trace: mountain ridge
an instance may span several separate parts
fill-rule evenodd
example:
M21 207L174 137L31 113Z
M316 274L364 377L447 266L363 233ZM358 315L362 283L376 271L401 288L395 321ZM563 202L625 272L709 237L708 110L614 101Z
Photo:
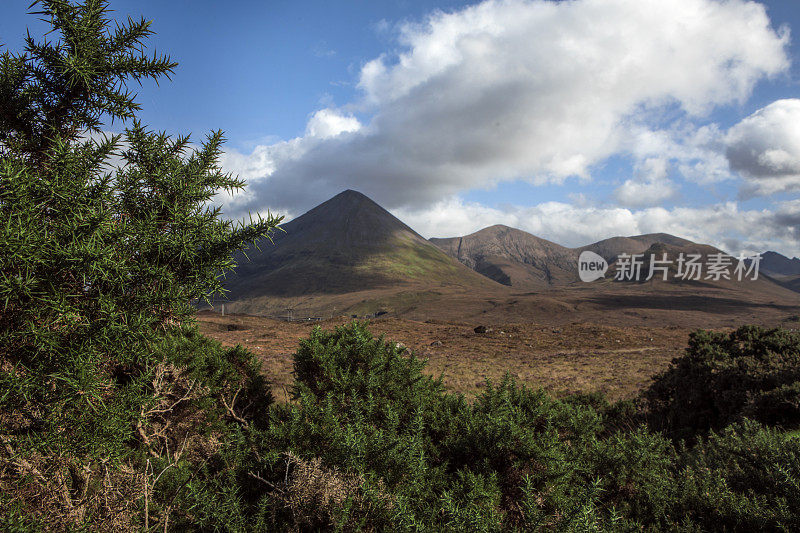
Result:
M634 254L645 253L657 244L663 244L677 250L708 254L718 252L715 248L665 233L655 233L625 237L617 236L579 247L569 248L521 230L503 225L493 225L465 236L446 238L435 238L429 239L444 251L467 266L505 285L534 290L578 282L578 258L581 252L590 251L600 255L611 265L621 253Z
M622 305L653 309L652 316L662 316L667 310L709 305L728 315L736 302L743 307L735 312L743 316L754 301L776 313L795 307L796 293L771 278L752 283L663 282L655 279L645 283L615 283L609 278L591 283L580 283L576 274L579 252L590 249L614 261L619 253L671 252L713 253L717 249L664 233L610 238L578 248L568 248L515 228L497 224L463 237L427 240L375 202L357 191L346 190L285 224L274 237L274 243L263 241L259 250L237 255L239 266L223 281L229 295L212 303L225 302L227 312L274 316L303 316L366 315L385 312L398 316L433 316L440 319L473 316L528 320L538 315L592 313L603 316L603 309ZM699 316L706 312L699 309L690 311Z
M800 258L790 258L774 251L767 251L762 254L760 268L768 274L782 276L795 276L800 275Z

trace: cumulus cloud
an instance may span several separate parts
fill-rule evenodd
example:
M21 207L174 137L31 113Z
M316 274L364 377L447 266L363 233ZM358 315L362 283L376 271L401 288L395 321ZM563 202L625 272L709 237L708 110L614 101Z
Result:
M675 196L676 188L668 177L668 161L662 157L647 158L639 164L635 173L636 177L625 181L622 185L615 190L615 197L620 205L628 207L641 207L658 205L666 200Z
M569 178L590 179L592 166L619 152L645 158L653 155L641 143L648 132L656 131L650 121L663 125L664 115L692 121L717 106L746 99L757 80L786 70L788 32L773 29L762 4L740 0L721 2L713 0L581 0L562 2L538 0L491 0L451 13L436 12L422 21L399 26L399 53L380 56L363 65L358 78L361 99L344 106L369 118L363 125L340 109L324 109L311 117L305 137L256 148L251 154L229 153L224 164L250 180L250 193L241 199L226 198L226 209L233 217L245 210L275 209L297 213L347 188L359 189L387 207L419 207L433 204L463 190L489 186L502 180L526 179L534 183L559 183ZM672 193L668 182L631 181L618 192L621 202L638 195L652 203ZM694 158L673 147L686 171L719 172L719 162L708 157L709 148L698 139L690 143ZM771 161L782 161L777 153Z
M637 162L637 167L641 168L649 160L657 160L667 162L675 167L682 178L704 186L723 181L737 179L737 175L730 170L730 166L725 154L725 134L715 123L699 126L686 119L678 119L667 128L655 129L643 124L629 127L626 132L625 149Z
M674 197L676 192L672 183L667 181L646 181L626 180L615 192L615 197L620 205L631 207L635 207L652 206L657 205L670 198Z
M327 139L335 137L342 133L354 132L359 130L362 126L356 117L343 115L330 109L323 109L313 114L307 124L305 135L321 139Z
M578 206L560 202L547 202L531 207L509 207L497 209L451 197L423 210L406 209L394 209L393 213L426 237L448 237L465 235L494 224L505 224L569 247L578 247L612 236L665 232L698 242L715 246L733 254L762 252L768 250L776 250L789 256L800 255L800 201L780 203L775 210L742 210L734 201L696 208L669 208L653 207L639 210L616 207Z
M793 200L780 203L774 217L776 228L788 239L792 239L796 243L800 243L800 200ZM795 255L800 256L800 252Z
M778 192L800 191L800 99L785 99L776 101L747 117L730 129L726 136L727 149L726 154L732 169L736 170L748 179L741 192L741 196L746 197L772 194Z

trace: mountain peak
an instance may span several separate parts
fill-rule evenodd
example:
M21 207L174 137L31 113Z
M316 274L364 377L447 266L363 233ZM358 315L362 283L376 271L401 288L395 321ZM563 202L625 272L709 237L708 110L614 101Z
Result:
M261 250L249 253L250 261L241 261L234 274L226 283L233 300L272 296L296 297L303 295L341 293L410 285L434 286L438 283L475 288L490 286L491 282L454 261L378 204L362 193L347 189L280 227L285 231L274 234L274 243L264 243Z
M341 246L362 245L372 246L389 239L399 233L405 234L423 240L417 233L370 198L362 193L351 189L347 189L328 200L318 205L299 217L282 226L286 231L286 239L292 234L302 235L308 242L327 241ZM311 228L315 230L309 234L305 231Z
M800 275L800 258L790 258L774 251L768 251L762 254L761 261L761 269L768 273L780 275Z
M369 199L369 197L362 193L358 191L351 189L346 189L338 194L331 198L331 200L338 198L364 198Z
M571 273L577 263L577 255L571 250L521 230L500 224L497 224L462 237L433 239L431 241L452 257L478 272L502 284L533 289L573 280L576 276Z

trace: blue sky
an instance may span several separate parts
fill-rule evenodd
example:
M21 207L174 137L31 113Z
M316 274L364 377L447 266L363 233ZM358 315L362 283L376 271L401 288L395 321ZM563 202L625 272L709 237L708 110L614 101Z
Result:
M610 236L662 231L720 246L731 252L773 250L800 256L800 2L789 0L719 2L715 0L614 0L467 2L112 1L115 17L142 16L155 21L150 48L167 53L180 64L172 82L138 88L143 120L153 129L192 134L199 141L211 129L224 129L228 140L224 166L251 181L250 191L236 197L219 197L230 217L268 209L294 216L348 187L363 191L427 237L463 234L500 222L573 247ZM30 1L9 0L0 5L0 42L14 51L20 48L25 27L40 35L43 26L26 13Z

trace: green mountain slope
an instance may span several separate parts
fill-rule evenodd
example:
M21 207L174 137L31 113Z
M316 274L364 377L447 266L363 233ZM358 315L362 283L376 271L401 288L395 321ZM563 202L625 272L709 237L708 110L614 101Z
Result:
M260 251L248 251L249 260L240 260L240 265L226 281L230 301L269 296L290 297L314 294L340 294L366 290L412 286L439 287L490 288L496 284L455 261L365 195L348 189L281 227L284 231L276 234L274 244L266 242L259 243Z

